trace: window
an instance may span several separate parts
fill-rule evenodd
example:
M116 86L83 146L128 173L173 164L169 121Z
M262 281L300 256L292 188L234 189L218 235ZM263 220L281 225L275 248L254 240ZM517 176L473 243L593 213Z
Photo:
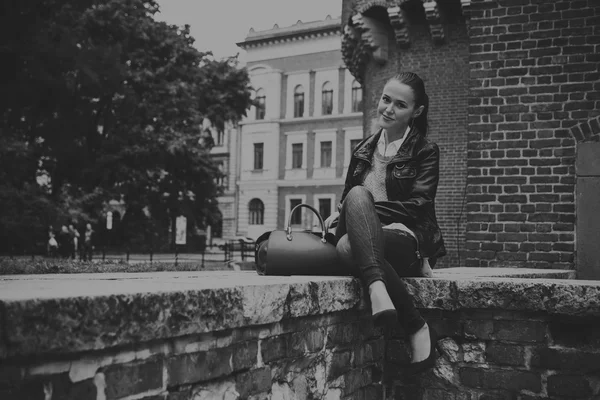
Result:
M352 107L352 112L361 112L362 110L362 89L359 83L355 80L354 80L352 84L352 97L351 101Z
M262 143L254 143L254 170L262 170L263 168L263 158L264 144Z
M331 115L333 111L333 88L330 82L324 82L322 89L322 115Z
M318 200L318 210L323 220L327 219L331 214L332 204L332 200L329 198L321 198L319 199Z
M227 176L225 170L225 162L221 161L218 165L219 172L216 178L216 182L217 186L223 187L227 186Z
M256 105L256 120L262 120L265 118L266 110L266 103L265 92L263 89L259 89L256 93L256 99L255 97Z
M223 146L224 142L225 133L223 130L219 130L218 132L217 130L217 138L215 144L215 146Z
M303 117L304 107L304 91L302 85L297 85L294 91L294 116L295 118L299 118Z
M264 221L264 206L263 202L259 199L255 198L250 201L249 206L249 225L263 225Z
M303 167L303 144L301 143L295 143L293 144L292 145L292 169L299 169Z
M320 151L320 167L323 168L328 168L332 166L332 142L330 141L323 141L319 143L321 148Z
M301 225L302 223L302 215L303 209L298 209L292 216L291 221L291 225ZM294 208L298 205L302 203L302 199L290 199L290 214Z
M223 221L221 217L218 221L211 225L211 232L212 238L222 238L222 235Z

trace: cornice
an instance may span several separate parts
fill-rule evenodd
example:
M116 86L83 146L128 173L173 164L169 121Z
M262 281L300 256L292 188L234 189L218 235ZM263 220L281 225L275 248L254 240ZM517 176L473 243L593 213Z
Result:
M321 29L297 33L293 33L262 38L252 39L237 43L237 46L245 50L267 46L275 44L294 42L337 35L337 36L341 36L341 27L329 27Z

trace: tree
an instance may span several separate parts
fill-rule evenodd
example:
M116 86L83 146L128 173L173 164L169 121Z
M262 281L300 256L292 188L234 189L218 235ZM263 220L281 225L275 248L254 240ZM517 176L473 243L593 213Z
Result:
M14 163L0 163L0 176L11 176L10 185L20 191L25 183L33 185L41 174L48 182L46 196L55 204L74 204L90 215L101 213L101 205L109 199L123 199L129 209L146 209L153 218L165 220L182 213L197 226L214 210L214 198L219 193L213 178L220 172L209 157L209 150L200 139L202 119L207 118L220 130L227 121L237 122L249 108L251 89L247 72L239 67L236 58L220 61L194 48L188 25L180 28L153 19L159 8L154 0L16 1L6 5L0 24L0 56L15 66L14 74L1 77L4 89L0 95L0 132L9 143Z

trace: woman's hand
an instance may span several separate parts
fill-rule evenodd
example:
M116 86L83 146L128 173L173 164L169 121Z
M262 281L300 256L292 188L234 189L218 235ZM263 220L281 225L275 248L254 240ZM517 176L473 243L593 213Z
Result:
M339 217L340 213L336 211L335 211L324 221L325 229L328 230L330 229L332 225Z

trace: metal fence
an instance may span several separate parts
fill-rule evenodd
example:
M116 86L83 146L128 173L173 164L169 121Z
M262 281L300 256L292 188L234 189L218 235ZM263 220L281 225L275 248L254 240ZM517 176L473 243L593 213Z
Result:
M24 259L29 257L33 260L37 258L63 258L81 260L124 261L129 263L152 262L180 263L187 262L201 263L202 267L207 262L221 262L226 263L234 261L253 261L254 257L255 243L241 240L230 240L221 243L219 246L205 247L200 251L185 251L185 247L181 246L175 246L175 250L171 252L155 252L151 250L145 251L132 251L126 246L96 246L93 250L91 254L86 254L82 251L78 251L67 256L62 256L56 252L41 251L21 252L20 254L17 252L0 255L4 257Z

